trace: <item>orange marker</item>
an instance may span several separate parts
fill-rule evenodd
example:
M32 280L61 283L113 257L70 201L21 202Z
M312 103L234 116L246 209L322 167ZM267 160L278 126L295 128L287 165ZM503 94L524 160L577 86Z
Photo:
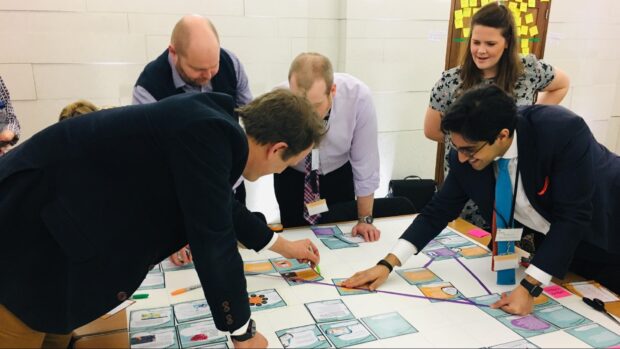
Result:
M201 284L196 284L198 285L194 285L187 287L178 289L171 292L171 295L174 296L182 294L192 290L197 289L202 287Z

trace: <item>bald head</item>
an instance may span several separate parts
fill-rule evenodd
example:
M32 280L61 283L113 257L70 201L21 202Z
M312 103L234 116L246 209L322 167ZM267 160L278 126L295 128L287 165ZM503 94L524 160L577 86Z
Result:
M175 26L172 33L169 49L174 63L181 76L186 83L197 86L202 85L206 85L210 80L219 70L220 46L218 33L212 23L207 18L197 15L186 15L180 19Z
M305 91L310 90L314 83L318 80L323 80L325 83L326 89L325 93L328 93L333 83L333 76L334 74L332 65L328 58L318 53L309 52L299 54L293 61L290 66L288 78L290 82L294 81L295 87Z

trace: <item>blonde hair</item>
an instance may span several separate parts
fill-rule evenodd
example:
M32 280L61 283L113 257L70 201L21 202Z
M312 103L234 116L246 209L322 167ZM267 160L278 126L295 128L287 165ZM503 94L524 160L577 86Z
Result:
M288 78L290 82L292 75L296 76L296 82L297 86L306 92L309 90L317 79L323 79L326 84L326 89L325 93L329 94L333 84L334 74L332 64L328 58L318 53L310 52L300 54L292 61L289 71Z
M88 101L80 99L64 107L61 112L59 117L59 121L78 116L86 114L100 110L100 109L92 103Z

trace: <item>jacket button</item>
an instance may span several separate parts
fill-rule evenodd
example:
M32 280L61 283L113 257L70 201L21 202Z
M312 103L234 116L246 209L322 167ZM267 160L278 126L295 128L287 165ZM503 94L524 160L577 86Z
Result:
M228 325L232 325L234 322L232 315L231 316L230 314L226 316L226 322Z
M227 313L228 312L230 311L230 307L223 307L223 311Z
M117 293L117 299L120 301L125 301L128 297L126 292L122 291Z
M229 302L227 301L225 301L221 304L225 307L228 307L229 306Z

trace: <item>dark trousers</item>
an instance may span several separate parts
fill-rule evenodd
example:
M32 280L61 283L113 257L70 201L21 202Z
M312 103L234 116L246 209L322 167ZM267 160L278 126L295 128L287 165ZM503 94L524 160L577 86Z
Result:
M284 227L291 227L308 225L308 222L303 218L304 206L304 180L305 174L289 167L280 174L274 174L274 186L276 198L279 204L281 221ZM329 208L329 212L323 213L318 223L325 223L334 222L328 217L341 217L342 215L338 213L339 209L339 203L344 203L354 201L355 199L353 176L351 164L348 162L336 170L324 175L319 175L319 189L321 198L326 199ZM347 210L350 210L350 205L345 205Z
M615 293L620 294L620 254L616 254L608 252L598 247L586 242L582 242L576 249L573 260L569 270L587 279L595 280Z

